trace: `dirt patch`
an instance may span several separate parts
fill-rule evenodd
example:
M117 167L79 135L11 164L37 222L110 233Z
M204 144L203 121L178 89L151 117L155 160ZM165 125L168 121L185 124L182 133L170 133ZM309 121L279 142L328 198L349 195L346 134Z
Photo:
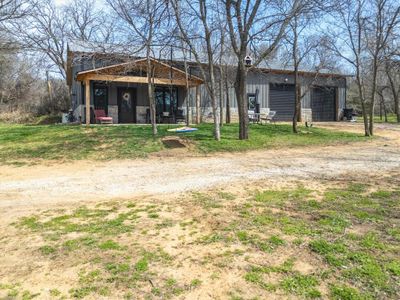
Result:
M315 286L325 299L329 293L329 283L336 282L334 271L322 258L311 251L309 245L310 241L322 238L317 225L314 232L291 231L301 229L301 220L312 220L306 214L317 215L326 210L307 205L309 201L319 198L319 204L330 205L324 197L325 192L331 189L345 188L348 184L341 180L290 179L284 181L272 178L243 181L217 188L201 189L191 192L115 198L105 201L89 199L83 208L82 203L68 202L39 207L21 206L8 210L2 210L0 229L0 276L4 285L18 284L14 287L21 297L24 290L43 298L48 298L57 291L68 298L85 295L86 299L110 298L134 298L211 299L250 298L271 299L303 298L303 285L318 282ZM305 190L313 190L293 200L297 203L281 202L264 203L255 201L256 191L273 190ZM328 227L326 237L341 239L348 233L355 233L361 237L380 228L373 223L351 225L345 232L336 232L336 227ZM358 182L366 186L367 191L374 191L374 186L383 182L383 176L370 176ZM385 180L387 188L397 187L399 183L395 173L392 182ZM5 296L13 290L7 288L0 290L0 296ZM335 219L328 226L335 226L339 222ZM318 225L319 217L311 221ZM273 215L275 220L263 219ZM23 216L38 219L21 219ZM253 223L255 217L260 223ZM20 220L26 220L23 227Z
M164 138L163 137L162 142L165 146L166 147L170 149L180 148L184 148L188 147L188 142L178 137L172 136L168 136Z
M119 197L125 198L147 194L171 193L222 186L245 181L268 179L278 185L283 181L315 179L341 179L346 180L366 174L375 173L386 174L400 167L400 156L398 145L400 131L382 129L377 125L376 132L386 138L377 138L371 141L340 146L314 147L281 150L253 151L242 153L233 153L217 154L205 157L195 153L182 137L177 140L186 147L165 150L153 155L148 159L97 162L85 161L20 167L0 166L0 207L11 209L29 206L44 206L56 203L77 202L83 203L92 200L102 200ZM359 125L337 123L323 125L331 128L335 126L343 130L363 130Z

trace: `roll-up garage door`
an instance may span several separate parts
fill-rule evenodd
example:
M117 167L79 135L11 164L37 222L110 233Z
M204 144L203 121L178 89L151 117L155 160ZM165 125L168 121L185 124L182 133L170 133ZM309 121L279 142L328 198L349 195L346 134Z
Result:
M271 111L276 111L275 119L279 121L291 121L293 118L295 106L295 86L286 84L270 84L269 101L269 106Z
M336 105L335 101L336 97L335 91L336 89L332 87L316 87L312 89L311 97L312 103L311 109L312 107L312 117L313 121L335 121L336 116L335 111Z

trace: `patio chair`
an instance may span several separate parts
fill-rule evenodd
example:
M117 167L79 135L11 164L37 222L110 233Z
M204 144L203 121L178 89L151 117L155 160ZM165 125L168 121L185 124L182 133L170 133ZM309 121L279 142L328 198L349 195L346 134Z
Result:
M264 116L261 116L260 119L261 125L264 120L265 122L265 124L273 122L275 125L276 120L275 119L276 111L269 111L269 113Z
M163 124L164 123L171 124L173 120L173 116L169 113L171 112L162 112L161 119Z
M175 118L175 122L178 123L184 123L186 120L184 113L185 112L181 109L179 109L176 111Z
M95 109L94 111L95 115L95 119L96 123L105 124L112 124L113 122L113 118L106 115L105 110L103 109Z
M259 113L258 115L255 111L251 110L248 110L248 114L249 122L254 123L258 123L259 121Z

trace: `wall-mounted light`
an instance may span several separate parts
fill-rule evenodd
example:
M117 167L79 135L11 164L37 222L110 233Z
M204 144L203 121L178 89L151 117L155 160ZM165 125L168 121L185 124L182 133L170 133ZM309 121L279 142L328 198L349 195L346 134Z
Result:
M284 81L287 82L288 82L288 78L285 78Z
M250 67L252 64L252 58L250 56L246 56L244 60L246 67Z

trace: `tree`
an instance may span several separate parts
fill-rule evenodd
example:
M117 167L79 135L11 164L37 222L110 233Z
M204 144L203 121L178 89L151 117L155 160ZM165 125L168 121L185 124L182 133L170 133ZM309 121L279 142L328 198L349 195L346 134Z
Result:
M248 116L248 100L246 96L246 90L247 74L249 69L245 62L245 58L249 53L249 48L251 42L253 51L257 57L252 66L253 69L266 59L275 50L285 33L285 31L292 17L299 8L300 1L296 0L289 3L285 3L281 1L267 1L257 0L253 1L249 0L241 1L243 0L225 0L226 17L228 25L231 44L237 60L236 77L234 86L238 105L239 119L239 139L248 139L248 127L249 123Z
M220 139L220 122L218 113L217 88L215 77L216 71L215 66L217 62L215 61L214 52L217 37L215 33L216 29L213 20L215 18L216 10L208 6L205 0L191 1L183 1L185 6L178 0L173 0L172 5L177 25L181 34L181 37L194 56L203 78L205 81L206 87L211 99L212 110L214 126L214 138L219 141ZM196 46L196 41L205 51L205 58L201 55Z
M68 17L65 11L58 9L51 0L45 0L35 5L30 14L21 20L13 21L10 30L13 32L19 32L18 40L26 49L35 53L46 57L49 64L45 67L48 69L55 69L65 80L66 76L66 61L67 43L68 21Z
M319 77L321 70L330 70L330 57L326 50L324 45L326 39L325 34L317 33L318 21L322 10L317 1L313 0L303 1L290 21L287 32L285 36L284 43L287 47L288 56L287 60L293 69L295 90L295 107L292 122L292 129L294 133L298 133L298 120L300 119L301 107L301 102L305 95L310 92L311 87ZM300 78L299 74L300 68L306 71L311 71L315 75ZM301 86L306 87L304 90Z
M8 27L10 22L19 19L21 19L28 15L29 10L33 7L34 3L27 0L0 0L0 51L13 51L20 48L14 36L14 34L9 32Z
M68 18L69 22L68 38L75 41L88 43L97 48L98 46L112 41L113 35L113 27L110 21L111 18L104 12L96 7L96 0L73 0L72 2L62 8Z
M385 73L389 84L388 85L392 95L394 103L394 112L396 115L397 122L400 123L400 61L390 58L389 59L385 59L384 66Z
M365 136L373 135L374 113L376 93L377 93L377 76L385 49L395 29L398 25L399 19L400 8L395 1L385 0L375 0L371 3L364 0L345 0L338 3L332 16L335 18L335 23L337 30L331 30L331 48L338 56L348 63L355 72L355 78L358 89L358 97L360 100L363 115Z
M0 3L0 25L4 22L17 19L22 18L28 14L30 7L31 9L30 5L35 3L31 3L26 0L1 0Z
M377 90L377 86L378 72L380 67L380 63L383 59L384 52L392 35L399 24L400 6L397 1L393 2L389 0L374 0L370 16L367 18L366 31L367 48L372 58L372 79L370 95L370 102L371 100L369 115L369 132L372 136L374 132L374 115L375 101Z
M153 79L154 75L154 70L151 59L154 57L153 49L162 29L162 25L167 15L167 7L163 1L151 0L144 1L140 0L119 0L115 1L111 0L107 0L108 3L116 13L131 29L130 33L136 39L136 43L142 44L145 51L147 62L147 72L148 94L150 106L150 116L153 135L157 135L156 116L156 108Z

